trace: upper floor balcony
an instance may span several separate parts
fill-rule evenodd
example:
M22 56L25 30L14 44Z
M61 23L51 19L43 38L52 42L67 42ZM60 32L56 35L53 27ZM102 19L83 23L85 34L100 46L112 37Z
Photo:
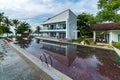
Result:
M43 25L43 29L41 30L66 30L66 24L64 23L60 24L53 24Z

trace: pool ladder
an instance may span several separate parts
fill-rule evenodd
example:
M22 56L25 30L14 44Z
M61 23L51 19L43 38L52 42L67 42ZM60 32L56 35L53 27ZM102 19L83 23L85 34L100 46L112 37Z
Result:
M51 56L48 56L48 57L44 53L40 55L40 59L43 63L45 58L45 62L47 65L51 65L52 66L52 59ZM50 60L50 64L49 63L48 61ZM48 60L48 59L50 59Z

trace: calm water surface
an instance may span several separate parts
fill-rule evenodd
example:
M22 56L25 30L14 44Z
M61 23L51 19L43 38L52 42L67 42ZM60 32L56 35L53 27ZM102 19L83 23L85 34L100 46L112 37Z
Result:
M72 78L72 79L77 80L120 80L120 61L117 54L113 51L100 49L94 48L85 47L81 46L71 45L56 43L51 42L47 41L42 41L35 39L21 39L18 41L18 45L20 46L36 57L40 59L48 64L49 64L58 70Z

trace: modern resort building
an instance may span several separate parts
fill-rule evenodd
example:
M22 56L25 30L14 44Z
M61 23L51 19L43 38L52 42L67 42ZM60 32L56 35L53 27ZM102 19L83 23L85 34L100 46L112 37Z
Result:
M93 32L93 39L95 42L99 42L101 40L103 42L107 43L112 44L113 41L116 42L120 41L120 22L116 22L118 23L109 23L97 24L93 24L91 25L91 29ZM102 37L98 37L97 34L99 32L103 32L104 33Z
M69 39L69 40L73 39L77 39L77 31L78 33L77 28L77 16L69 9L67 10L66 10L60 13L55 16L52 17L47 20L42 24L43 28L44 29L40 30L41 33L43 37L52 37L64 39Z

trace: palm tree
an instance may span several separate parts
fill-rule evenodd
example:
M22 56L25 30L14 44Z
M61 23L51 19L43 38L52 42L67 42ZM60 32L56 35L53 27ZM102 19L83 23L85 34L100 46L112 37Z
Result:
M0 35L4 33L3 32L1 25L0 28Z
M39 33L41 29L40 26L37 26L36 29L36 34L37 32L39 37Z
M1 26L3 21L5 17L4 18L4 13L2 13L4 12L0 13L0 26Z
M12 26L11 20L10 20L6 17L5 16L4 22L5 26L4 24L5 33L7 33L7 37L8 37L8 33L12 32L10 30L10 26Z
M17 38L17 34L16 30L19 25L20 25L20 21L16 19L13 19L12 22L15 28L15 35Z
M19 26L17 27L16 32L17 33L21 34L24 33L24 32L29 30L30 29L30 25L29 24L25 22L21 22Z
M28 29L28 33L30 34L34 31L32 29Z
M4 13L2 13L4 12L0 13L0 34L3 34L5 30L4 29L2 24L4 20L5 16L4 18Z

